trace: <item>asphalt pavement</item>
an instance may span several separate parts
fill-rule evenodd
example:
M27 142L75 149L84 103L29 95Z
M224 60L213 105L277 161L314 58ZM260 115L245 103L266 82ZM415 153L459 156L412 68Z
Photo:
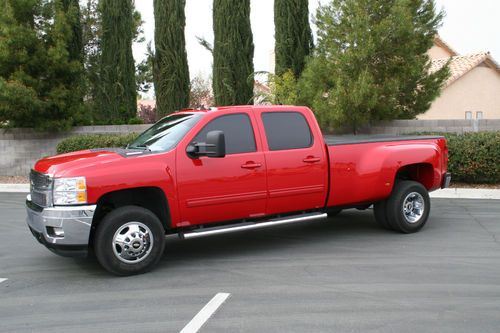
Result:
M120 278L109 275L93 260L65 258L53 254L35 241L25 223L24 194L0 192L0 332L179 332L218 292L231 294L199 332L500 332L500 200L432 199L432 212L427 226L417 234L403 235L381 229L375 223L371 210L342 212L338 217L264 229L190 240L181 240L173 236L168 238L166 251L157 269L144 275Z

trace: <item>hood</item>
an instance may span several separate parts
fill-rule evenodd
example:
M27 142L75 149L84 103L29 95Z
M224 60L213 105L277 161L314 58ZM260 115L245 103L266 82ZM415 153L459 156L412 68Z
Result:
M83 176L78 174L78 170L92 166L97 166L121 160L128 157L143 155L149 153L148 151L131 149L104 148L102 149L97 149L85 150L47 157L40 160L35 164L34 170L42 173L49 174L54 177L73 176Z

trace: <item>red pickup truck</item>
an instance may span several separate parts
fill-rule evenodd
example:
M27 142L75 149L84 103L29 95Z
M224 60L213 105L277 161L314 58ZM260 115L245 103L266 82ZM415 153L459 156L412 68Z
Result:
M375 218L383 227L404 233L412 233L421 229L428 219L430 208L429 192L449 185L450 177L447 168L448 153L445 138L432 136L393 137L381 136L323 136L313 113L307 107L287 106L238 106L216 108L204 111L186 110L169 115L147 130L125 148L113 149L92 149L44 158L37 162L30 175L31 191L27 199L28 225L34 236L48 248L61 255L86 256L91 249L103 267L116 275L137 274L151 269L161 258L165 245L165 234L178 234L182 239L333 216L348 208L365 209L373 205Z

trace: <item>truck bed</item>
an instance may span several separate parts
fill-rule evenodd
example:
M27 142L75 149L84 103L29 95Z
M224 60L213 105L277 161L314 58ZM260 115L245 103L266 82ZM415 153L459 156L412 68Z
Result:
M442 158L444 156L445 142L443 136L396 135L345 135L335 136L327 135L323 137L327 146L330 170L330 189L327 207L348 205L354 203L373 203L387 198L391 193L397 170L414 165L414 167L408 167L406 171L411 173L429 190L439 188L442 177Z
M326 145L331 146L341 145L358 144L381 142L406 141L419 140L436 139L443 138L442 136L430 135L425 136L415 135L387 135L384 134L380 135L323 135Z

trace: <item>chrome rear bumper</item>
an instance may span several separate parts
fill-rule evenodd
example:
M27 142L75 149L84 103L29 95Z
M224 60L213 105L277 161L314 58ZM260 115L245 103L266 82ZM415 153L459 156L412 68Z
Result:
M442 189L447 188L449 187L451 180L451 173L448 172L444 175L441 187Z

